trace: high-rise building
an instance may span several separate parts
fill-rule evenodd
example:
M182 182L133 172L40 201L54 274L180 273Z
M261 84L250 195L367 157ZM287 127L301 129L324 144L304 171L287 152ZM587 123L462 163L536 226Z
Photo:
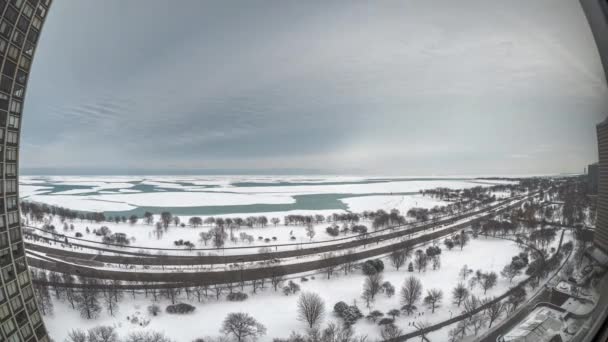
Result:
M593 194L593 195L597 194L598 190L599 174L599 164L597 163L593 163L595 164L590 164L587 169L588 185L589 194Z
M0 58L1 64L0 87L0 144L1 152L0 168L1 172L0 191L2 201L0 208L0 341L50 341L36 303L30 275L26 260L22 235L19 205L18 178L19 145L20 127L26 88L36 46L51 0L0 0Z
M594 244L601 249L604 253L608 253L608 118L601 123L597 125L597 132L599 159L599 167L597 207L597 213L596 226L594 234Z

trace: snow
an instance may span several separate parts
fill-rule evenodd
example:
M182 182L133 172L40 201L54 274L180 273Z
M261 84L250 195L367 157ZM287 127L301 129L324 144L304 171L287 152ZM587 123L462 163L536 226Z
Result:
M273 337L287 337L291 331L304 331L305 325L297 320L296 304L297 296L285 296L268 288L262 292L254 295L250 289L246 289L250 298L244 302L229 302L223 298L218 301L210 297L203 303L196 303L195 298L187 302L198 307L194 314L181 316L173 316L165 313L151 319L150 325L145 329L162 331L178 341L190 341L197 337L217 335L223 318L230 312L247 312L255 317L268 328L268 334L261 339L262 342L271 341ZM465 263L471 268L499 272L512 256L519 252L519 247L514 242L491 238L480 238L472 241L461 251L457 248L451 251L444 249L442 253L442 269L434 271L430 268L425 272L408 272L405 267L396 272L385 259L384 281L390 281L397 289L397 294L390 298L382 294L378 295L372 309L384 312L400 307L398 291L405 278L413 274L422 281L424 289L438 288L444 291L444 300L442 306L433 314L421 304L417 305L424 311L424 316L398 317L396 323L405 333L413 330L407 323L417 321L425 321L436 323L450 318L450 311L455 314L460 310L451 303L451 290L458 282L458 272ZM120 314L113 319L104 311L99 319L92 321L84 320L65 303L55 301L55 316L44 318L52 337L59 341L63 340L70 329L75 326L86 328L101 324L108 325L115 325L122 335L142 329L127 322L126 317L137 311L144 312L151 302L139 294L135 300L126 292L125 299L120 305ZM325 323L336 319L331 312L335 303L341 301L351 304L355 300L364 314L369 313L360 297L364 277L359 270L347 276L339 275L327 280L323 274L315 275L316 279L305 282L299 281L303 291L317 292L325 301L327 313ZM379 338L379 326L362 319L354 326L357 334L369 335L371 340ZM509 282L499 277L498 286L488 291L487 296L499 295L508 289ZM482 290L474 289L475 295L484 297ZM168 304L166 300L161 302L161 308ZM523 276L519 276L514 282L520 281ZM67 327L65 322L74 322Z
M111 202L98 199L99 196L83 196L61 195L31 195L26 198L30 201L46 203L47 204L69 208L73 210L90 211L126 211L137 208L134 206L126 203L118 202Z
M396 208L404 212L413 207L432 208L436 206L443 206L448 204L448 202L432 198L428 196L416 195L398 195L394 196L374 196L352 197L341 199L341 201L348 205L350 211L355 212L362 212L368 210L375 210L382 209L386 211Z

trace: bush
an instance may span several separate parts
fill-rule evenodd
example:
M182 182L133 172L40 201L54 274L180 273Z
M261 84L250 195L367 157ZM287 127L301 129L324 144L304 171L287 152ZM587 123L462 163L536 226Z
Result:
M245 301L248 297L249 296L245 293L237 292L232 292L234 293L230 293L225 297L230 301Z
M183 303L177 303L179 304L169 305L165 308L167 312L173 314L184 314L193 312L195 309L195 307L189 304Z
M75 237L81 238L83 235L82 233L78 232L75 234Z
M161 309L158 305L154 304L151 305L147 307L148 311L151 315L156 316L160 313Z
M386 325L395 323L393 318L382 318L378 323L378 325Z
M339 317L343 317L344 313L348 310L349 307L345 302L341 301L335 304L333 309L335 314Z
M326 230L327 234L331 235L329 236L335 237L339 235L339 228L337 227L327 227Z
M372 275L383 271L384 269L384 263L379 259L375 259L373 260L369 260L365 261L362 267L362 272L366 275Z

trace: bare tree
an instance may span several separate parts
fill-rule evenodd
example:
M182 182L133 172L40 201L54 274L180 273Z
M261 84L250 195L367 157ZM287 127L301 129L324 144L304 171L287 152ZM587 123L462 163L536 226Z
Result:
M514 278L522 273L521 269L519 269L512 264L507 264L503 269L500 274L501 274L501 276L509 280L510 284Z
M322 320L325 314L325 306L324 302L318 294L310 292L304 292L299 295L297 306L298 308L298 320L304 321L308 324L309 328L312 328Z
M484 290L484 294L486 294L487 290L495 286L497 282L497 274L494 272L491 272L487 273L482 273L481 278L480 284Z
M416 308L415 305L420 298L422 294L422 284L420 280L413 276L409 276L405 281L401 288L401 304L403 305L403 309L408 315L415 311Z
M504 303L501 301L496 301L488 306L485 310L485 314L488 319L489 324L488 328L492 328L491 327L494 321L500 317L504 311L506 307Z
M403 334L403 331L396 326L397 325L390 323L392 324L385 324L381 330L381 336L383 341L390 341L394 339L395 339Z
M382 285L383 277L381 273L373 273L375 274L370 274L366 276L364 283L364 291L369 291L369 293L371 297L371 301L373 302L375 298L375 297L381 290L382 289Z
M461 304L461 303L467 299L469 295L469 291L463 283L459 283L452 291L453 300L453 304L456 304L459 308Z
M427 291L427 295L424 299L424 303L426 304L432 309L432 313L434 313L435 308L437 308L441 302L443 298L443 291L439 289L432 289Z
M90 280L85 283L91 286L82 288L77 300L77 307L82 317L88 319L92 319L97 318L100 312L101 312L101 308L97 297L98 293L94 286L96 282Z
M238 312L240 313L230 313L224 320L220 331L227 335L233 335L238 342L241 342L249 338L255 339L266 334L266 328L253 317L246 313Z
M119 342L119 338L114 328L110 326L98 326L88 330L88 342Z
M471 316L468 322L469 326L473 328L474 333L477 337L479 331L486 325L487 321L487 320L482 311Z
M412 252L408 249L401 249L399 250L393 251L389 256L390 261L393 267L397 270L404 265L406 261L408 256L410 256L407 254Z
M72 329L68 334L67 339L66 337L66 342L87 342L87 333L84 331L80 329Z

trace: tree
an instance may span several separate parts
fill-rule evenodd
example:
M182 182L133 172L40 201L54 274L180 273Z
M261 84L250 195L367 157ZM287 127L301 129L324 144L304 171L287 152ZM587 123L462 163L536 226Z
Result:
M427 255L421 250L416 250L414 261L417 271L420 272L425 269L426 272L426 268L428 261Z
M80 294L77 298L77 307L82 317L88 319L92 319L97 318L101 310L99 302L97 298L97 289L91 287L96 285L96 281L88 281L87 284L92 286L90 287L86 287L82 288Z
M88 342L119 342L119 338L114 328L110 326L98 326L88 330Z
M430 307L432 311L433 314L436 307L437 308L441 302L443 298L443 291L439 289L432 289L427 291L427 295L424 299L424 303Z
M415 311L415 305L420 298L422 294L422 284L420 280L413 276L409 276L405 281L401 288L401 304L403 305L403 309L408 315Z
M509 265L505 265L505 266L501 272L501 276L509 280L510 284L514 278L522 273L521 269L517 268L512 264L507 264Z
M387 281L382 284L382 290L386 296L390 298L391 297L395 294L395 287L388 281Z
M520 304L524 302L526 298L526 291L524 287L520 286L514 288L512 292L509 296L507 300L507 301L509 305L509 312L514 312Z
M459 274L462 278L463 281L465 281L470 274L473 273L473 270L471 269L465 264L461 269L459 273Z
M497 274L494 272L490 272L488 273L482 273L481 277L481 281L480 283L482 287L484 290L484 294L486 294L487 290L490 289L496 285L497 281Z
M411 255L411 250L407 249L402 249L394 251L389 255L390 261L393 266L397 270L404 265L406 261L410 253Z
M138 219L137 215L131 215L129 218L129 223L132 225L136 224L138 222L139 218Z
M395 339L403 334L403 331L396 326L397 325L390 323L392 324L387 324L383 326L380 333L383 341L390 341Z
M312 224L308 224L306 227L306 236L311 240L313 239L316 233L315 232L314 226Z
M489 323L488 329L492 327L493 322L501 316L505 309L505 304L501 301L496 301L485 308L485 314L488 319Z
M203 223L203 222L202 218L197 216L192 216L194 217L190 217L188 221L189 225L190 225L195 228L202 225Z
M487 321L487 320L482 311L471 316L469 320L469 326L473 328L474 333L477 337L478 332L484 327Z
M306 322L311 329L322 320L325 314L325 306L324 302L318 294L310 292L305 292L300 294L297 304L298 312L298 319Z
M224 320L220 331L226 335L233 335L238 342L241 342L249 338L255 339L266 334L266 328L253 317L246 313L238 312L240 313L230 313Z
M149 225L153 223L154 219L154 215L150 212L147 212L147 210L144 214L144 222Z
M387 315L391 316L394 320L397 316L400 316L400 310L396 309L393 309L389 311L388 310Z
M209 232L200 232L199 235L199 241L202 241L205 246L207 246L208 241L212 239L213 237L213 235Z
M67 339L66 337L66 342L87 342L87 333L84 331L80 329L72 329L68 334Z
M466 234L464 230L462 230L457 242L460 247L460 251L461 250L468 244L469 238L467 234Z
M381 273L374 273L376 274L371 274L366 277L364 283L364 291L369 291L369 293L371 297L371 301L373 302L375 298L376 295L381 291L382 287L382 282L383 278Z
M172 340L165 336L163 332L147 331L138 331L130 333L128 337L126 338L125 342L173 342ZM218 338L218 342L222 342L219 340Z
M169 212L166 211L161 213L161 221L163 225L164 229L167 229L172 219L172 214Z
M459 283L453 290L452 292L453 300L453 304L456 304L459 308L461 304L461 303L467 299L469 295L469 291L463 283Z

